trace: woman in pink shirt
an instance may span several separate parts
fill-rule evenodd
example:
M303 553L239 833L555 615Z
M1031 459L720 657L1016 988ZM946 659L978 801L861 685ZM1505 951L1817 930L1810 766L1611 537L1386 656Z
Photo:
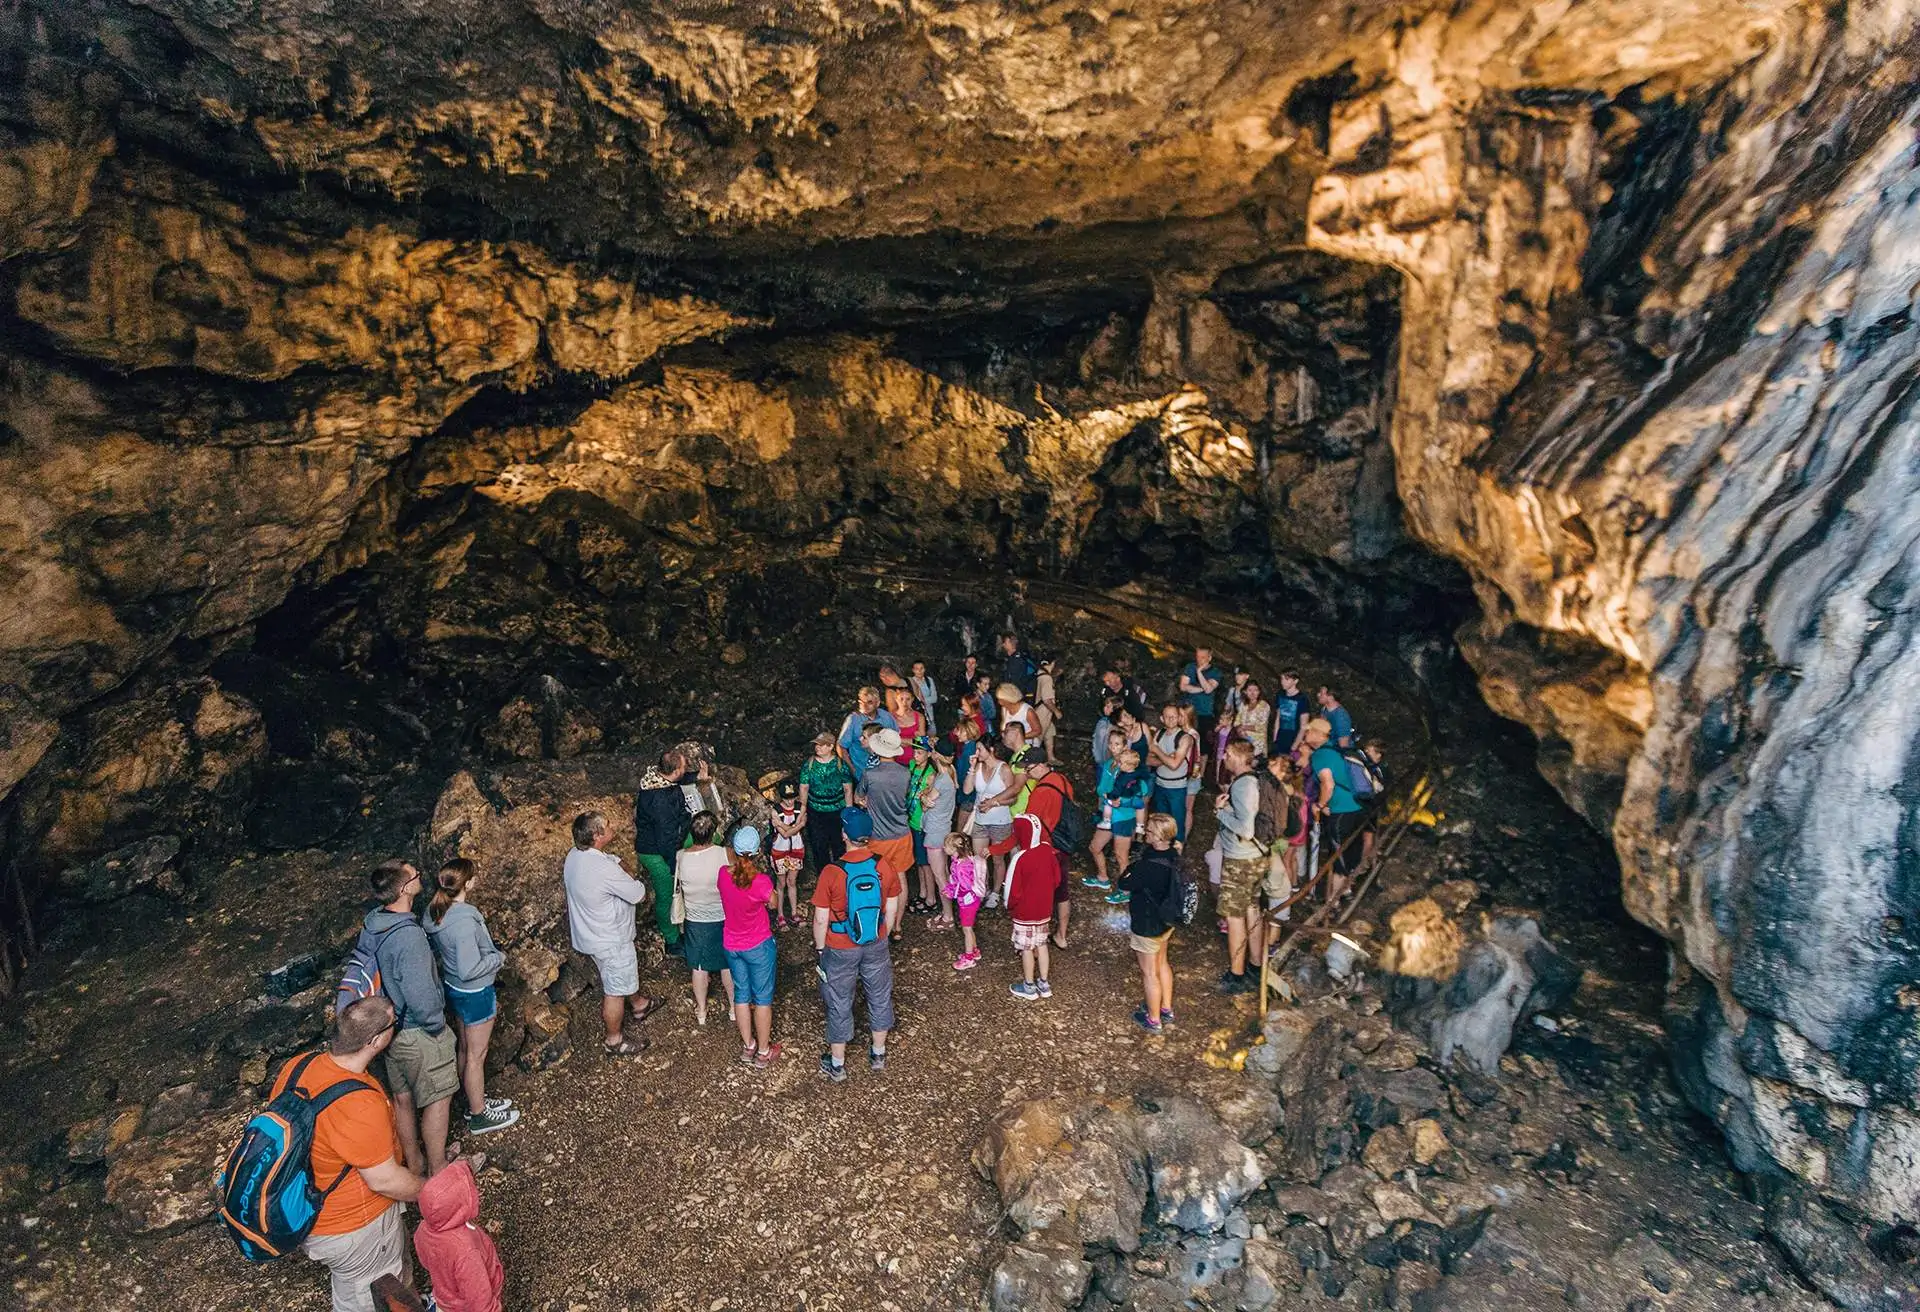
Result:
M769 912L776 900L775 886L761 853L761 836L756 828L742 825L732 836L728 865L722 869L717 886L724 914L722 944L734 984L734 1013L743 1043L742 1062L765 1070L778 1058L782 1048L770 1041L772 1005L778 952L769 922Z

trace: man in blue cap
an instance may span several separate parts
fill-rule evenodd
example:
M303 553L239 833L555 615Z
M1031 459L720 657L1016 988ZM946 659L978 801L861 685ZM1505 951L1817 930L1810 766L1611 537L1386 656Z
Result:
M813 933L827 1023L828 1050L821 1058L821 1073L833 1083L846 1080L845 1050L853 1035L853 1008L856 984L865 986L872 1037L868 1062L874 1071L885 1070L887 1037L894 1023L889 937L900 919L905 888L899 872L878 858L869 845L874 827L866 809L855 806L841 812L847 850L840 860L823 868L813 898Z

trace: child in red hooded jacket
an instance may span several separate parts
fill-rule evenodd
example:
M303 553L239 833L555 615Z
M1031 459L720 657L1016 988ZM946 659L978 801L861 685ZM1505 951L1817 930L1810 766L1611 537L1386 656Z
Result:
M422 1219L413 1236L416 1252L430 1279L434 1300L441 1312L502 1312L504 1273L493 1241L477 1223L480 1194L469 1162L457 1159L427 1181L417 1200Z

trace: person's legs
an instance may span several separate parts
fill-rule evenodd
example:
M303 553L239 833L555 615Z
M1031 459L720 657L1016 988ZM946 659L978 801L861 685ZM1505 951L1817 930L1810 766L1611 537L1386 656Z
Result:
M744 1048L753 1049L754 1039L751 1010L746 1000L747 995L744 990L736 994L732 1013ZM736 977L744 981L749 974L744 959L744 954L728 950L726 959L734 969Z
M1112 833L1109 829L1096 829L1089 846L1089 852L1095 867L1095 881L1102 884L1110 884L1106 860L1106 851L1114 841Z
M653 907L656 926L665 944L670 948L679 942L681 931L671 920L671 909L673 890L673 877L672 864L664 857L656 854L640 853L637 858L653 891Z
M1023 979L1029 986L1036 981L1036 950L1032 948L1022 948L1021 953L1021 959Z
M866 993L872 1036L871 1052L886 1054L889 1034L895 1024L893 1001L893 972L888 944L882 940L859 949L859 976Z
M1242 915L1228 915L1226 919L1229 961L1229 973L1235 976L1244 975L1247 965L1248 948L1246 922Z
M626 1014L627 1002L626 997L612 994L605 994L602 1001L602 1013L605 1032L604 1042L607 1047L617 1046L623 1039L622 1028Z
M828 948L823 955L824 978L821 984L822 1000L826 1015L826 1035L833 1064L843 1064L846 1047L852 1036L854 990L859 974L859 950Z
M692 970L692 992L696 1024L704 1027L707 1017L707 1004L709 988L709 971L697 968Z
M1116 834L1113 839L1114 869L1119 873L1125 873L1129 859L1132 840L1131 836Z
M420 1123L429 1176L436 1174L445 1167L447 1158L447 1145L452 1097L450 1093L423 1107L420 1113Z
M462 1027L462 1047L460 1053L462 1083L470 1113L477 1115L485 1111L485 1062L496 1018Z
M756 1004L751 1007L753 1039L758 1053L768 1053L771 1049L771 1023L772 1009L771 1005Z
M1245 914L1243 923L1250 969L1257 974L1264 964L1267 939L1266 918L1264 910L1257 895L1252 900Z
M1160 980L1157 959L1159 954L1136 950L1136 962L1141 974L1143 988L1144 1010L1148 1019L1157 1020L1162 1004L1160 996Z
M1049 948L1046 940L1043 936L1041 943L1034 949L1037 967L1037 980L1042 981L1050 981L1050 965Z
M392 1082L392 1118L408 1169L417 1175L426 1175L426 1162L420 1134L419 1115L411 1094L400 1083Z
M1056 931L1053 943L1063 951L1068 947L1068 931L1070 915L1070 901L1063 896L1055 903Z
M1174 987L1174 980L1170 962L1170 944L1171 940L1170 935L1163 937L1160 950L1155 957L1159 979L1160 1008L1163 1013L1171 1013L1173 1009Z
M328 1268L333 1312L376 1312L371 1286L383 1276L393 1276L411 1286L411 1274L401 1205L388 1207L379 1217L356 1230L344 1234L311 1237L302 1245L306 1256Z

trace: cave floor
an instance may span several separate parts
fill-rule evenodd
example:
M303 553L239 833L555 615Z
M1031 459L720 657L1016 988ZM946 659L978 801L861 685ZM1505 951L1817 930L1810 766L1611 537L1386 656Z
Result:
M901 1022L888 1072L873 1075L855 1055L847 1084L828 1087L814 1070L823 1025L802 930L783 937L776 1028L787 1055L767 1074L740 1067L734 1033L717 1008L706 1029L695 1029L683 974L643 966L643 989L675 1000L643 1027L654 1043L639 1061L612 1064L597 1056L590 1007L575 1008L572 1057L554 1068L494 1080L526 1113L518 1128L484 1140L483 1214L500 1239L511 1307L591 1312L621 1308L976 1308L1000 1240L998 1202L968 1160L990 1116L1020 1097L1187 1090L1218 1096L1246 1078L1233 1069L1253 1031L1252 1004L1211 991L1224 956L1206 915L1176 937L1180 1024L1150 1040L1128 1022L1138 983L1122 920L1089 896L1078 899L1073 945L1053 967L1054 999L1025 1005L1006 993L1014 972L1004 918L982 917L984 964L963 976L949 968L958 938L913 922L895 959ZM1620 911L1605 850L1526 768L1485 745L1446 747L1439 832L1413 831L1379 885L1386 906L1444 877L1477 877L1496 901L1547 903L1551 927L1589 972L1559 1031L1527 1031L1505 1073L1533 1138L1462 1139L1473 1177L1452 1190L1452 1207L1494 1206L1487 1266L1472 1280L1450 1280L1454 1308L1578 1304L1582 1287L1595 1306L1800 1307L1805 1298L1756 1240L1758 1220L1715 1143L1692 1131L1666 1076L1658 1026L1659 954ZM63 1127L101 1102L133 1106L179 1080L254 1079L232 1037L264 970L315 944L343 940L358 912L350 891L400 815L417 828L433 791L396 784L368 801L356 840L329 851L239 854L197 874L193 921L128 902L109 920L67 926L6 1018L10 1035L0 1077L10 1114L0 1138L12 1198L10 1296L33 1308L322 1309L323 1275L303 1259L247 1269L214 1225L132 1237L103 1202L101 1169L61 1162ZM1115 635L1101 618L1057 608L1048 626L1049 649L1070 657L1069 725L1089 723L1085 676ZM752 772L787 762L789 737L837 715L807 680L774 688L795 728L734 737L733 756ZM767 670L804 668L769 656L740 671L706 662L715 704L769 696ZM1678 1266L1667 1293L1639 1286L1637 1245L1652 1233ZM1362 722L1407 724L1383 693L1346 674ZM1171 679L1173 653L1135 638L1143 675ZM1540 1168L1541 1135L1568 1146L1572 1171ZM1085 743L1063 738L1062 755L1082 760ZM1326 663L1303 651L1309 686ZM1343 1305L1379 1285L1355 1282ZM863 649L898 647L871 633ZM817 640L795 632L769 645Z

